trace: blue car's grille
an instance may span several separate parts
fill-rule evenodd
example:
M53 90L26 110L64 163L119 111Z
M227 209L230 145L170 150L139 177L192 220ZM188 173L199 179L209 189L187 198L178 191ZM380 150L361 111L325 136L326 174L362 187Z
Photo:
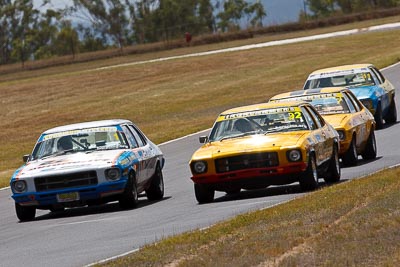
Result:
M96 171L87 171L85 172L80 172L67 174L50 176L35 178L35 186L37 192L44 192L57 189L63 189L79 187L84 186L95 185L98 183Z
M246 154L238 156L228 157L215 160L216 169L217 173L221 173L239 170L245 169L258 168L263 168L277 166L279 165L278 156L276 152L266 152L264 153Z

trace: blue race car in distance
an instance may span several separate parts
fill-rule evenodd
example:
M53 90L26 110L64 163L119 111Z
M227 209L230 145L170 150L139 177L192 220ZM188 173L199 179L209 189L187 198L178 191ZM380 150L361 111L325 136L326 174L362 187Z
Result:
M395 123L397 120L397 113L395 99L395 88L373 64L354 64L352 65L346 65L316 70L309 75L303 87L304 90L309 89L329 87L348 87L354 94L371 112L374 116L376 123L376 128L380 130L383 126L385 120L386 123Z
M31 154L23 157L26 163L14 172L10 182L17 217L21 221L34 220L37 208L52 211L61 211L66 208L100 204L112 201L119 201L120 207L124 209L135 208L138 202L139 193L145 192L148 200L159 200L163 198L164 192L164 184L162 170L165 161L162 151L154 144L140 131L138 127L128 120L115 119L110 120L87 122L67 125L50 129L41 134Z

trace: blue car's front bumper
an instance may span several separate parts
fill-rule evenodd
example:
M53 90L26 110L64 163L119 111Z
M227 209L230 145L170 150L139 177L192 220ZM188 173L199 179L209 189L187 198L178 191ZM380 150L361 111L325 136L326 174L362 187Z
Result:
M91 200L100 200L100 199L121 194L124 190L126 185L127 179L117 181L104 183L99 185L73 188L71 188L60 190L55 190L44 192L30 192L14 194L12 196L15 202L23 206L49 206L53 205L62 204L68 205L68 201L66 202L60 202L57 196L64 195L68 193L78 193L73 195L79 196L77 200L72 200L70 204L77 203L81 204Z

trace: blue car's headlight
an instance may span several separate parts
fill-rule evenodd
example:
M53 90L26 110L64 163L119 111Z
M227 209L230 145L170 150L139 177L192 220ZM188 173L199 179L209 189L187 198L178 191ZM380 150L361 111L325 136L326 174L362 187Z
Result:
M105 171L105 175L106 179L113 181L120 179L121 175L120 169L118 168L109 168L111 169L106 169Z
M26 192L27 188L27 185L25 181L23 180L17 180L13 182L11 186L12 186L13 191L17 193L21 193Z
M345 131L343 130L337 130L338 134L339 134L339 138L340 140L344 140L346 136L345 133Z
M364 106L369 110L372 111L374 109L373 102L371 99L362 99L361 101Z

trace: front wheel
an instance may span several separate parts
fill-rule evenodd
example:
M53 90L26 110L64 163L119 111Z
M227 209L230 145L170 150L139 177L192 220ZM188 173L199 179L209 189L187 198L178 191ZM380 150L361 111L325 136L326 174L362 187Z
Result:
M160 200L163 198L164 194L164 183L163 176L161 168L159 164L158 163L154 174L151 179L150 186L146 191L146 195L148 199L148 200L152 201L153 200Z
M214 200L215 190L206 185L202 184L194 184L195 195L197 200L199 204L209 203L213 201Z
M122 209L132 209L137 207L138 201L138 194L136 180L134 173L131 172L129 175L129 180L128 178L127 184L123 193L119 200L119 204Z
M368 160L375 159L377 155L376 139L375 138L374 130L371 127L371 131L369 136L367 142L366 146L362 154L362 158L365 160Z
M397 121L397 112L396 105L394 97L394 95L392 101L390 105L388 114L385 119L388 123L396 123Z
M326 176L324 179L327 183L331 183L338 182L340 179L341 175L341 171L340 166L338 149L336 145L333 147L333 151L332 156L330 160L329 165Z
M301 175L300 180L300 186L303 191L309 191L314 190L319 187L318 186L318 175L316 161L315 157L312 153L311 155L310 153L308 166L306 171Z
M15 206L16 214L18 218L21 222L33 220L35 217L36 212L36 208L31 206L21 206L20 204L16 203L15 202Z

